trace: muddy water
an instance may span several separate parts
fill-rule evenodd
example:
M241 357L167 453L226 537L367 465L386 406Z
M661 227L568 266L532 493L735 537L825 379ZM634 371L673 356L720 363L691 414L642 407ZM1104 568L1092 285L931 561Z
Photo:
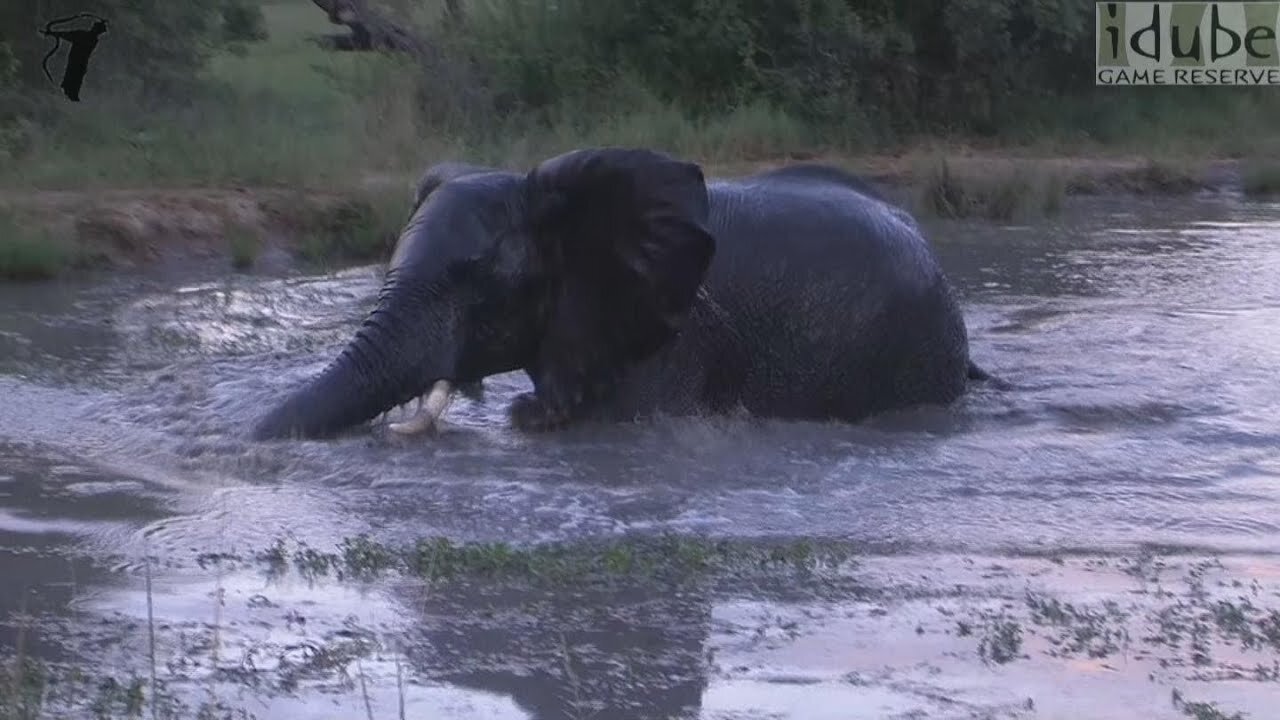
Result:
M490 379L483 401L455 400L444 435L407 442L372 428L334 441L252 444L241 437L250 422L286 390L322 368L354 329L379 287L376 268L292 279L232 277L186 282L128 279L86 286L0 287L0 612L0 648L124 677L156 675L189 702L216 700L265 718L426 716L493 718L1183 717L1173 693L1268 717L1278 680L1262 670L1280 659L1280 614L1275 645L1240 643L1221 627L1209 650L1140 638L1171 629L1178 608L1247 594L1261 619L1280 599L1280 207L1213 194L1190 201L1095 200L1075 202L1061 219L1026 227L934 222L929 232L965 303L975 359L1015 389L978 389L952 408L915 410L856 426L688 418L527 438L504 427L504 404L527 384L519 375ZM680 533L737 539L805 537L838 540L862 549L861 561L820 580L671 588L638 582L559 588L310 582L208 563L210 554L245 554L285 539L326 550L360 533L397 545L426 536L523 544L634 534ZM1115 652L1063 651L1027 593L1092 607L1124 606L1105 626L1129 637ZM1005 612L1022 625L1018 658L990 661ZM157 628L157 662L150 662L148 627Z

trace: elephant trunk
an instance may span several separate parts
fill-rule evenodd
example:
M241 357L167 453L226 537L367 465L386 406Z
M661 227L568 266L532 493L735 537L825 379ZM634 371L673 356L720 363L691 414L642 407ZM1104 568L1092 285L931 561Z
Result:
M443 361L448 355L447 332L434 331L423 321L421 309L416 313L406 312L421 299L402 298L390 276L376 307L342 351L320 374L295 391L257 423L252 433L254 439L261 440L291 437L314 438L330 436L420 397L431 387L431 399L423 414L393 429L403 432L420 432L443 412L452 391L449 363Z

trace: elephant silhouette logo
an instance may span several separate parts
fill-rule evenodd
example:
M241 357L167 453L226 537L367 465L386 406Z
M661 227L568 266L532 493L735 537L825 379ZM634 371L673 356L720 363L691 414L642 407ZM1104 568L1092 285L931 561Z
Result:
M88 69L88 64L101 36L107 32L108 24L104 18L90 13L79 13L75 15L50 21L41 31L41 34L55 41L54 47L47 53L42 62L42 68L50 83L54 82L48 66L49 61L60 47L63 40L67 41L70 45L60 87L67 99L79 103L82 84ZM93 21L92 25L85 29L68 30L54 28L82 19L88 19Z

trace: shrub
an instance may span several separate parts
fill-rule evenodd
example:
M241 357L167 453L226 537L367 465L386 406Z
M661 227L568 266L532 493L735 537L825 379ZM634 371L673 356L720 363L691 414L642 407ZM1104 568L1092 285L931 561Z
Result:
M1252 159L1245 163L1243 169L1243 188L1246 195L1261 196L1280 196L1280 160L1270 159Z
M225 42L258 42L268 39L268 34L265 17L259 4L245 0L228 0L222 11L222 37Z
M36 229L33 224L6 210L0 208L0 279L17 280L41 280L55 277L75 259L71 243L52 236L42 229Z
M943 128L995 133L1007 125L1006 115L1016 102L1091 88L1091 7L1069 0L1026 3L1019 0L732 0L686 3L639 0L478 0L469 4L463 31L445 42L451 55L478 68L499 110L545 121L554 108L572 106L590 115L627 104L615 89L640 84L644 90L696 117L718 116L727 108L770 105L805 123L830 129L870 120L899 132Z

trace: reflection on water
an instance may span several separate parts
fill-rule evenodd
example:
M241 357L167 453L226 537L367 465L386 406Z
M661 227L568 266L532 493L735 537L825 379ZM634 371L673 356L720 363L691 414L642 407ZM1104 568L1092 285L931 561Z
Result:
M1280 552L1280 383L1280 241L1280 207L1208 198L1195 201L1087 201L1056 222L1029 227L935 222L927 229L964 300L976 361L1016 386L1011 392L979 388L951 408L906 412L857 426L691 418L523 438L505 428L504 404L527 383L518 374L491 379L484 402L458 399L443 437L408 441L365 430L331 442L247 444L242 430L277 397L325 365L353 330L379 287L375 269L282 280L243 278L182 286L0 287L0 540L0 574L23 581L0 589L4 647L17 643L17 612L38 606L56 626L78 591L97 614L138 619L141 558L151 556L169 622L195 630L211 622L198 555L245 552L288 536L322 548L361 532L395 544L428 535L519 543L623 533L692 532L731 537L808 535L868 543L904 554L1115 549L1157 543L1243 552ZM404 624L404 658L419 681L407 700L427 708L450 702L456 717L572 717L574 701L611 717L732 716L747 709L825 718L802 702L811 683L832 683L811 667L791 679L715 675L707 649L727 609L760 598L637 588L566 597L460 588L447 598L403 588L344 599L276 589L330 618L376 608ZM882 683L871 689L843 682L824 691L833 704L850 692L887 713L950 717L935 701ZM256 709L262 717L303 717L311 711L283 697ZM252 579L222 578L248 608ZM396 673L370 659L369 673Z

